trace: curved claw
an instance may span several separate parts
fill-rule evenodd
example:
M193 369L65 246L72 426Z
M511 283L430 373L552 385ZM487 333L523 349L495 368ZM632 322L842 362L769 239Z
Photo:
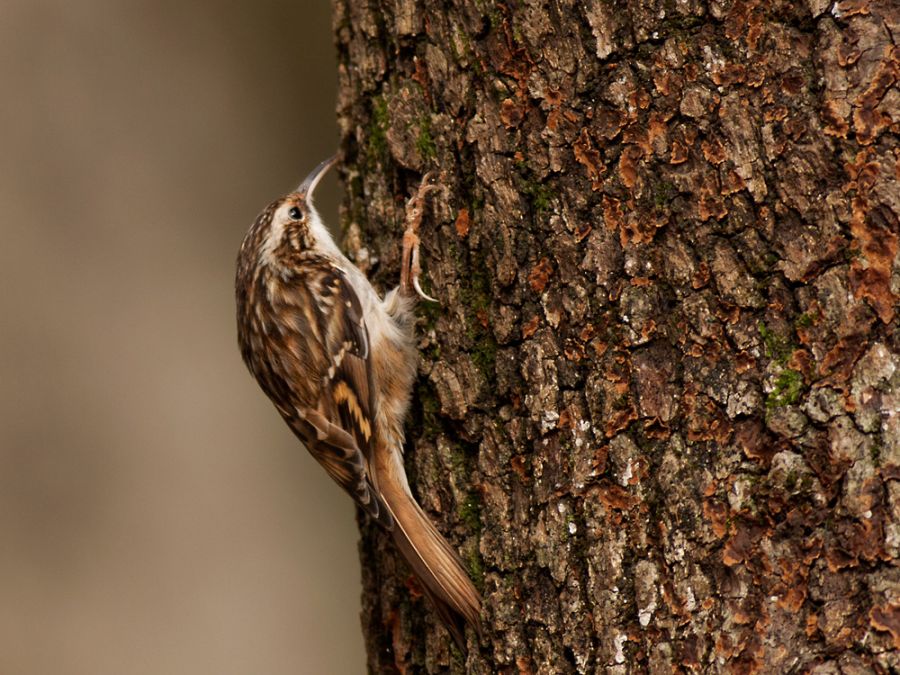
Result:
M422 289L420 285L418 275L413 278L413 286L418 296L423 299L431 302L438 303L438 300L426 294Z

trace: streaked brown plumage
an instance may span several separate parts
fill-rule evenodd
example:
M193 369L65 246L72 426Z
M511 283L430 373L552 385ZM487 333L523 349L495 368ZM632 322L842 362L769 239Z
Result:
M416 233L427 193L434 188L426 182L409 202L401 284L381 299L361 271L340 252L312 205L312 193L320 178L335 161L322 162L297 190L267 206L245 236L238 258L236 284L238 335L243 359L280 414L330 476L349 493L370 516L391 532L400 552L409 563L457 644L465 650L464 621L478 629L481 599L452 548L430 522L411 495L402 462L403 427L408 408L416 364L412 311L417 293L425 297L418 285L418 240Z

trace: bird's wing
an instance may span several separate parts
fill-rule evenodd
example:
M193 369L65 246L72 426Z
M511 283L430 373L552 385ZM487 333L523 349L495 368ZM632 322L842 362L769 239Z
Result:
M360 300L343 272L337 266L328 266L319 272L309 286L312 291L312 319L315 324L314 333L326 355L327 365L320 384L320 394L316 407L298 408L297 412L309 450L333 479L345 489L365 511L388 527L392 526L392 519L373 486L369 466L374 435L374 392L369 356L369 341Z

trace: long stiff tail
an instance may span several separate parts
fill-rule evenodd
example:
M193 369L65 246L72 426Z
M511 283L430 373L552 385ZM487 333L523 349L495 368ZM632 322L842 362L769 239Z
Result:
M378 488L384 501L394 520L393 537L398 548L422 584L425 592L432 602L439 617L461 650L466 653L464 623L468 622L480 634L481 598L464 568L459 556L434 526L410 494L404 472L398 475L397 470L403 472L398 453L392 453L387 466L381 465L378 477Z

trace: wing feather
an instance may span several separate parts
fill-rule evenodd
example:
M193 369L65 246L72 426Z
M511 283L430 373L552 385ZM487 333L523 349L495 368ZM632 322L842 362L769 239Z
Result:
M310 452L334 481L346 491L366 513L389 529L393 527L393 519L368 478L367 464L353 437L338 425L327 420L319 411L307 408L298 411L296 423L291 425L299 434Z
M369 341L360 300L343 272L335 266L328 266L310 287L314 288L312 307L321 341L320 346L326 356L326 367L322 376L320 395L315 408L310 406L297 411L299 426L310 451L333 479L345 489L367 513L390 528L393 520L373 486L369 467L375 434L373 411L375 406L371 367L369 359Z

